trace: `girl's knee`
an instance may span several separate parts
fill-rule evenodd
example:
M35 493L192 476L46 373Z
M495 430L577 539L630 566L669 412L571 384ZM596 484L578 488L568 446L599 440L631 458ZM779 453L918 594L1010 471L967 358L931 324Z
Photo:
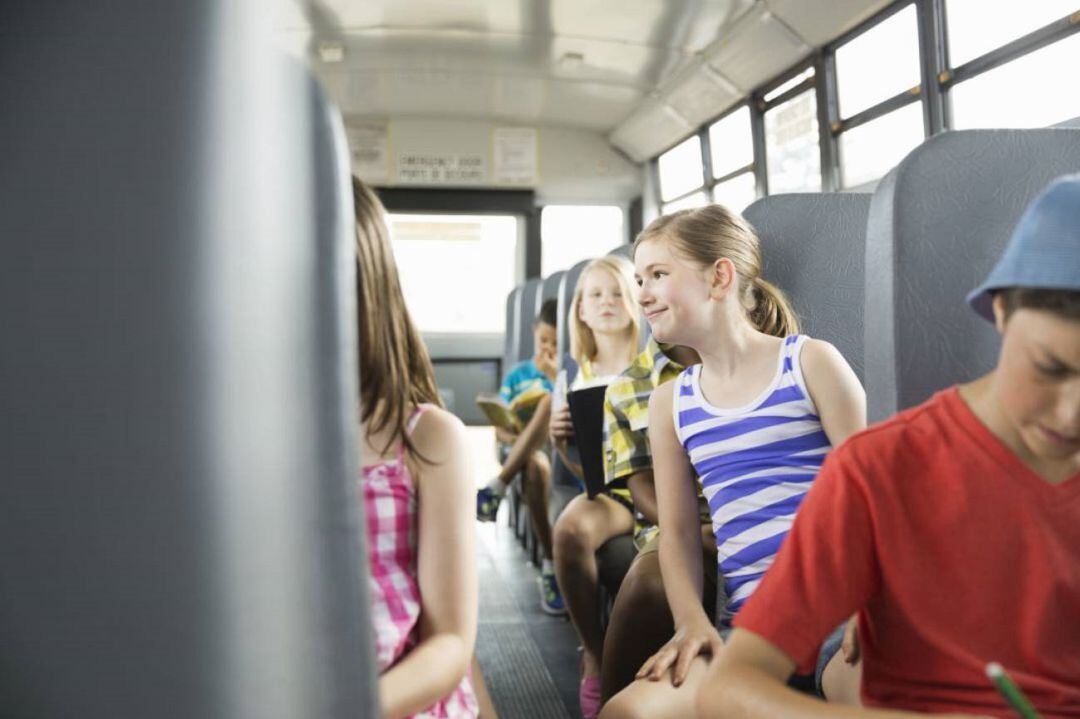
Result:
M643 719L649 715L642 710L643 706L640 700L635 695L639 694L636 686L632 684L605 703L597 719Z
M575 500L559 517L553 529L555 543L561 547L564 552L576 554L594 553L598 544L590 521L587 515L588 509Z

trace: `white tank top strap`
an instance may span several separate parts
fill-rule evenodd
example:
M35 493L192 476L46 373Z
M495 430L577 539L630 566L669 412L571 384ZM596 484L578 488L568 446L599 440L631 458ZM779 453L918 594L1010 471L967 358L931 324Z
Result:
M796 383L806 396L810 397L801 368L801 353L803 348L810 337L806 335L794 335L794 340L785 345L785 352L786 358L790 360L790 371Z

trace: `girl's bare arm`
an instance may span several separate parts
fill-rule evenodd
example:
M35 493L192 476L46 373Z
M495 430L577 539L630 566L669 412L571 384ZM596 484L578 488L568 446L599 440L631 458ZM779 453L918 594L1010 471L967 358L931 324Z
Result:
M418 452L434 463L412 462L418 494L418 578L422 601L419 644L378 679L383 717L404 717L424 709L451 693L465 675L473 652L477 620L477 576L474 545L473 492L468 451L463 424L448 411L431 409L422 417L412 437Z
M677 686L684 680L693 659L700 653L719 653L722 646L720 638L701 605L702 589L700 521L693 469L675 431L672 409L674 382L670 382L654 390L649 406L649 434L658 507L660 534L660 556L665 592L675 621L676 635L644 664L638 676L658 680L664 676L668 668L674 666L673 681Z
M805 383L820 417L822 426L833 447L837 447L850 436L866 428L866 397L865 392L853 370L837 349L828 342L812 339L807 341L801 352L800 364Z

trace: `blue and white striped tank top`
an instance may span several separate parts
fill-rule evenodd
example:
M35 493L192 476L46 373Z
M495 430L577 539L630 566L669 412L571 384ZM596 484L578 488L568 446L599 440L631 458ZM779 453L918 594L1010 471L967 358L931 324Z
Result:
M757 587L791 527L796 512L831 447L804 382L798 356L807 336L788 336L782 344L776 373L765 392L745 406L731 409L714 408L704 397L700 385L700 365L691 366L678 375L673 409L676 432L702 484L704 497L708 500L718 547L719 572L726 593L725 622L734 616Z

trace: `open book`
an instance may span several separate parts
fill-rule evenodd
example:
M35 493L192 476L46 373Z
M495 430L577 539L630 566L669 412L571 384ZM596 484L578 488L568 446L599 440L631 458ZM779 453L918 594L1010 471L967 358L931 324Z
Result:
M521 393L508 404L498 393L482 393L476 396L476 403L494 426L516 433L520 433L534 412L538 403L548 393L541 387L537 386Z

